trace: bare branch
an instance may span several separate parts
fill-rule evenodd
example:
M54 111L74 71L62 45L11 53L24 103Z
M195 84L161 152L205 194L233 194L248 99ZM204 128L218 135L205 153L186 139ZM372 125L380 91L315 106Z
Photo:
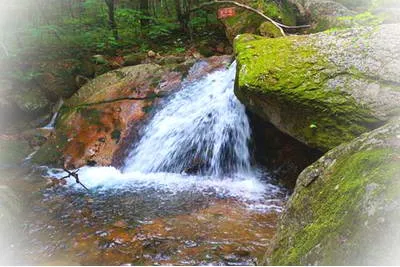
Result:
M65 168L63 168L64 171L68 173L69 174L65 176L60 179L61 180L63 180L67 178L71 177L75 178L76 183L80 184L80 185L88 191L90 190L85 186L85 185L80 182L79 177L77 173L78 173L79 169L75 170L76 171L71 171Z
M267 16L260 11L256 9L251 7L234 1L226 0L223 0L219 1L214 1L208 2L201 4L198 6L191 9L190 13L208 6L215 5L233 5L248 10L257 14L267 20L271 22L275 27L279 29L283 36L287 36L282 28L291 29L307 28L311 26L310 25L306 25L292 26L285 25L275 21L271 18Z

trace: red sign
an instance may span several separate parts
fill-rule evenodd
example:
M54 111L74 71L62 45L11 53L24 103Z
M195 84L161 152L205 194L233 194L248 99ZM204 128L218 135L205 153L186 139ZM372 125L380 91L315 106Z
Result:
M234 16L236 15L235 8L231 7L229 8L222 8L218 9L218 19L222 19Z

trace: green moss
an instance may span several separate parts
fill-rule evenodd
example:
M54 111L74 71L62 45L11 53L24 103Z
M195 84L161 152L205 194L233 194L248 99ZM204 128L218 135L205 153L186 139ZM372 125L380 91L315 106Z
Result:
M55 128L57 129L61 129L64 125L65 127L66 123L75 110L75 109L76 108L64 105L60 108L59 112L59 116L58 114L55 124Z
M42 165L61 166L62 162L63 152L66 145L68 141L67 137L65 133L61 131L57 131L56 137L49 140L34 154L31 160L32 164Z
M368 109L360 105L349 95L340 90L327 87L327 81L339 75L353 75L349 73L344 73L322 56L304 36L297 36L273 39L259 38L245 34L236 39L234 45L238 63L238 77L235 92L239 98L243 102L253 111L274 124L280 129L312 147L326 151L344 142L348 141L372 128L376 128L379 122ZM317 124L318 128L309 128L310 124Z
M103 115L101 110L94 108L85 107L81 106L83 107L79 107L75 110L80 113L83 118L92 124L97 125L103 125L103 123L101 121L101 119Z
M159 85L160 82L162 77L158 75L154 76L151 80L151 82L150 87L155 88Z
M273 1L266 2L262 1L265 5L263 9L266 15L287 25L296 25L296 10L293 5L290 4L289 1L281 1L279 5L277 2Z
M341 29L346 28L343 24L344 23L340 23L339 20L332 21L334 20L331 18L326 18L320 17L322 18L319 18L315 25L311 30L311 33L317 33L323 31L328 30L332 28L337 28Z
M278 28L270 22L265 22L259 27L259 31L262 36L273 38L282 37L282 34Z
M260 34L260 25L267 21L260 16L252 12L245 10L237 9L236 15L225 19L223 21L226 26L226 30L228 38L232 40L236 35L243 33L255 33ZM282 1L280 4L276 3L276 1L269 0L267 1L257 1L250 5L260 10L265 14L273 19L287 25L296 25L296 13L295 9L291 4L286 1ZM275 30L272 31L275 33Z
M288 223L285 227L281 228L280 238L272 258L272 265L305 265L317 261L319 265L348 264L351 259L350 251L345 251L351 247L351 254L355 255L363 250L365 244L361 244L357 232L366 219L363 210L363 200L366 195L367 184L375 183L377 187L373 194L380 195L393 180L398 172L398 152L388 148L370 149L348 154L339 158L332 168L325 172L323 176L309 186L297 188L294 196L290 201L288 212L292 220L294 216L299 220L306 222L302 228L298 225L292 226ZM321 166L315 165L309 168L315 169ZM340 244L345 238L346 244ZM396 190L397 197L400 191ZM400 184L396 181L398 189Z
M121 135L121 131L117 129L116 129L112 131L111 134L111 139L115 140L117 144L119 142Z
M151 113L153 111L154 107L151 103L142 108L142 110L146 113Z

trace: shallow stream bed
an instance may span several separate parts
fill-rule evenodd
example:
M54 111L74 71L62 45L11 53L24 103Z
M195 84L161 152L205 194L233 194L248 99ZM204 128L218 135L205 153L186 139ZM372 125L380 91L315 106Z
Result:
M15 190L23 202L23 214L20 219L21 235L10 244L14 264L67 265L119 265L123 264L142 265L254 265L260 262L271 244L271 239L275 233L277 217L284 203L286 195L285 191L271 184L269 180L259 181L267 188L258 198L240 197L210 189L198 190L191 186L178 191L158 186L130 186L125 183L125 189L119 188L114 189L92 188L88 191L73 185L51 185L51 180L36 174L31 174L24 178L10 175L8 180L3 178L2 182ZM228 192L232 184L227 184Z

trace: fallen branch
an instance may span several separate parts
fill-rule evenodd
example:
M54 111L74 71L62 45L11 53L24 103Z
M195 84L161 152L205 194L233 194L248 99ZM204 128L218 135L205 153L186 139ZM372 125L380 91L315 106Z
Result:
M310 25L306 25L292 26L285 25L275 21L271 18L267 16L260 11L256 9L246 5L240 3L235 1L223 0L219 1L214 1L208 2L201 4L198 6L191 9L190 8L190 13L208 6L215 5L234 5L244 9L248 10L257 14L267 20L271 22L275 27L279 29L283 36L287 36L282 28L291 29L307 28L311 26Z
M75 178L76 183L79 184L88 191L90 190L85 186L85 185L80 182L79 177L77 173L78 173L79 169L75 170L76 171L71 171L65 168L63 168L64 171L68 173L69 174L59 179L61 180L65 180L67 178L71 177Z

